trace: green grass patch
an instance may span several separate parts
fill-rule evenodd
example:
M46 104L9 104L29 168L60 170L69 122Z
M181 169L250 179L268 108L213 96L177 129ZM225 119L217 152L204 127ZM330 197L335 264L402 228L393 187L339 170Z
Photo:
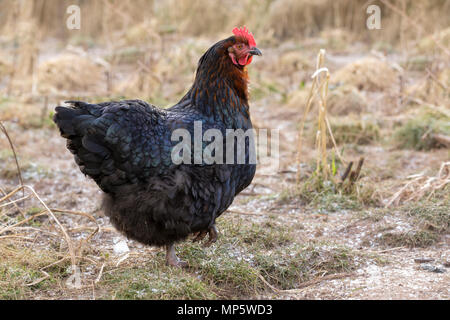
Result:
M442 202L424 201L417 203L406 205L400 208L401 213L405 214L409 218L411 223L413 226L413 230L402 232L393 232L386 229L378 240L378 242L384 245L394 247L398 246L415 247L428 247L437 243L443 234L448 234L450 230L450 201L447 199Z
M409 120L400 127L396 129L393 135L395 144L397 148L402 149L429 150L442 147L441 143L436 139L436 135L443 135L450 136L450 117L436 111L430 112L424 111L413 119Z
M242 244L263 249L271 249L275 247L285 245L290 243L294 240L290 229L288 226L271 221L259 222L260 223L243 224L242 221L235 223L231 220L226 220L223 222L224 230L224 237L238 239Z
M337 177L335 177L336 182L329 180L324 180L314 172L309 178L301 182L297 188L285 189L279 196L277 200L280 205L288 203L292 201L298 200L303 204L311 208L317 209L324 212L336 212L342 210L361 210L366 206L370 205L374 206L378 205L373 198L374 189L372 185L366 181L357 181L349 186L347 183L345 188L341 185Z
M348 248L334 245L315 243L311 242L303 245L296 244L280 248L264 254L260 253L255 256L255 263L256 267L266 279L273 285L281 289L289 289L298 287L301 283L312 279L317 276L322 275L349 272L358 268L357 255Z
M239 246L234 245L230 243L219 243L216 247L212 248L212 252L208 252L198 244L186 243L186 245L182 246L180 256L188 262L191 269L200 275L203 280L211 286L221 288L221 295L224 297L242 297L264 289L264 284L259 280L257 270L252 267L248 258Z
M12 266L5 263L0 263L0 300L16 300L25 299L30 296L31 290L25 284L31 282L39 278L39 273L33 270L30 270L23 267Z
M427 201L412 205L409 205L406 210L407 215L413 218L414 222L420 227L424 230L431 232L438 233L449 233L450 229L450 200L448 199L441 203Z
M423 248L428 247L436 243L439 238L437 234L433 232L422 230L412 231L397 233L391 232L387 232L382 235L378 240L380 244L391 247L398 247L402 246L411 247L421 247Z
M103 296L107 299L134 300L187 299L213 299L217 298L214 292L202 281L193 275L189 274L182 270L175 268L170 268L161 264L148 268L141 266L119 271L105 275L104 279L101 281L101 285L108 287L110 292L112 292L112 296Z
M360 145L366 145L370 144L379 140L380 135L380 131L379 127L375 122L371 121L366 121L359 119L342 118L344 119L334 119L330 120L331 124L331 128L337 145L346 144L350 143ZM333 142L329 139L328 145L331 147Z
M60 259L59 253L51 248L36 250L37 249L26 248L5 242L0 245L0 299L14 300L19 299L32 299L36 292L42 292L54 287L58 287L58 283L64 279L68 275L67 272L70 262L64 262L49 268L45 270L51 277L32 286L28 285L43 277L43 273L38 270Z
M280 289L290 289L298 287L302 282L307 281L319 275L346 272L356 269L361 261L356 253L347 247L326 243L318 243L312 242L304 244L296 243L291 230L272 221L266 223L246 225L232 219L223 219L219 225L221 232L221 238L215 246L205 250L198 244L187 243L181 246L180 257L188 261L190 266L190 271L200 276L202 280L222 298L236 298L252 296L270 291L266 284L261 280L260 275L264 277L270 284Z

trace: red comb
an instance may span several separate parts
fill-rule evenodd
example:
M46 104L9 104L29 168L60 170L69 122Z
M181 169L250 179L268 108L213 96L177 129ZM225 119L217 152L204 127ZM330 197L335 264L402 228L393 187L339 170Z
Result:
M256 43L252 34L245 26L241 28L234 28L232 32L237 37L241 37L247 40L249 45L249 46L254 47L256 46Z

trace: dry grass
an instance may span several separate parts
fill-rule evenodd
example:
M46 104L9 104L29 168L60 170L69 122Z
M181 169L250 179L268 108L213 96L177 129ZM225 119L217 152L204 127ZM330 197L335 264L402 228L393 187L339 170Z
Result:
M328 94L327 105L328 113L331 115L345 116L350 115L358 116L363 113L367 112L369 104L364 92L359 90L354 85L331 85ZM304 103L308 98L310 87L307 88L303 87L290 93L287 99L288 106L294 109L303 109Z
M62 94L73 93L66 89L73 86L74 95L91 92L101 96L112 93L117 96L135 96L155 99L165 104L174 93L181 94L186 88L178 87L173 91L167 87L177 86L179 81L164 77L167 66L171 66L167 73L174 74L177 70L189 68L190 74L199 50L192 52L188 44L174 53L166 51L171 40L192 37L223 37L236 25L245 24L257 35L261 44L279 45L302 36L319 36L324 41L314 45L342 51L348 43L358 39L376 42L380 36L378 31L364 33L366 16L365 11L366 1L341 1L337 3L328 0L316 1L267 0L263 1L246 0L235 3L227 1L218 6L204 0L188 1L175 5L175 1L169 0L156 2L147 0L113 2L108 0L80 3L83 18L82 29L75 32L63 27L66 16L65 10L71 1L39 0L30 5L20 5L20 2L2 3L0 7L6 18L0 22L1 39L6 43L16 43L15 49L8 49L4 55L15 59L0 59L0 69L6 74L7 87L3 89L9 94L38 96L44 93L57 98ZM413 39L407 44L412 47L421 39L429 44L439 42L442 47L446 45L445 27L447 22L441 14L449 6L448 1L432 1L427 4L420 4L409 1L397 1L391 4L380 3L383 14L383 41L393 43L400 38ZM343 82L346 86L342 90L331 88L329 110L339 112L342 108L356 111L364 110L364 97L348 85L361 89L366 86L371 90L384 90L392 81L392 71L381 63L370 59L336 72L330 81ZM79 62L69 66L64 56L39 59L39 42L49 37L55 37L64 45L71 43L86 50L96 46L104 46L109 52L111 66L106 71L99 69L98 61L90 61L92 57L77 53ZM281 55L272 69L281 74L293 74L309 66L308 59L302 51L291 51ZM123 69L115 65L129 58L133 66L128 69L129 79L122 78ZM409 31L404 25L420 25L420 31ZM73 72L64 72L79 64L81 73ZM92 70L92 77L82 74L83 70ZM98 89L98 80L103 78L104 85ZM101 19L96 16L97 12L105 12ZM293 99L292 104L298 105L299 99ZM426 46L427 53L433 50ZM352 72L361 73L352 77ZM177 61L188 61L181 65ZM171 86L164 86L170 80ZM368 72L375 74L368 77ZM192 80L187 76L182 79Z
M360 146L370 144L375 142L379 140L380 136L380 129L376 122L369 120L369 121L356 118L339 118L339 120L335 119L331 119L331 128L335 138L336 143L339 145L343 145L349 143L355 144ZM332 142L329 140L329 146L332 147Z
M55 57L42 63L39 67L37 73L37 79L38 83L37 88L39 93L43 95L71 95L76 94L85 95L90 93L103 94L107 93L106 79L106 72L108 68L108 64L104 60L98 59L96 61L87 56L86 52L78 49L78 52L70 53L62 53Z
M13 70L12 61L11 57L1 52L0 53L0 75L10 75Z
M335 115L359 115L366 112L368 108L368 104L366 96L359 90L355 86L351 85L344 85L340 86L337 86L329 90L328 107L330 114Z
M7 100L0 103L1 120L7 122L14 122L20 125L23 129L35 128L50 127L54 126L54 125L50 118L50 112L48 102L44 98L44 102L38 107L34 104L25 103L12 100Z
M365 9L368 5L365 0L352 1L348 0L336 2L328 0L315 1L307 0L296 1L290 0L260 1L246 0L236 3L226 0L220 7L205 0L193 0L180 3L170 0L156 2L151 0L137 0L118 3L112 1L82 2L80 5L85 16L85 25L81 33L90 36L103 36L107 33L112 33L129 28L134 23L140 23L156 18L163 22L158 25L158 32L164 31L169 32L173 31L186 32L198 35L221 31L231 25L240 24L244 20L250 20L251 28L261 33L272 31L276 37L282 38L318 34L325 29L343 28L358 32L365 27L366 20ZM414 22L421 25L421 31L432 33L434 28L444 26L449 23L441 13L448 11L449 5L447 1L434 0L423 3L409 1L396 1L387 4L382 0L379 4L383 13L383 23L389 34L389 41L399 40L401 28L405 26L399 18L404 2L405 14ZM44 33L63 37L69 33L60 26L65 10L72 2L68 0L39 0L30 5L21 7L17 2L2 3L0 11L10 13L0 22L0 27L12 27L18 15L25 10L31 11L39 27ZM407 31L409 36L416 36L418 31L414 29ZM96 12L106 12L101 19L96 16ZM398 8L398 13L391 8ZM264 14L267 18L261 19Z
M324 67L325 52L322 48L317 57L316 70L312 76L313 82L308 97L307 97L302 120L300 124L300 129L298 135L297 158L297 181L299 184L301 175L300 166L302 154L302 148L304 136L304 129L306 120L309 113L315 102L316 102L318 112L316 134L316 149L317 147L316 174L320 174L324 181L328 179L330 175L334 175L333 169L328 165L327 148L327 133L329 132L333 142L334 140L327 116L327 104L328 84L330 76L328 69Z
M446 29L438 31L435 34L429 35L420 40L419 45L418 43L418 48L422 53L426 53L435 52L439 49L437 43L437 42L441 45L449 49L450 45L450 28L446 28Z
M443 64L437 71L433 72L427 68L425 69L426 75L423 79L407 87L406 90L407 94L415 98L418 103L425 101L432 104L439 106L448 106L450 102L450 70Z
M398 77L397 72L388 64L375 58L367 58L353 62L336 72L333 77L331 82L336 85L343 84L352 85L360 90L373 91L385 91L392 88L392 84L396 82Z
M394 131L392 144L396 147L402 149L429 150L440 148L448 148L450 145L450 113L444 108L423 106L418 111L411 114L405 114L406 121Z
M96 220L91 215L86 213L67 210L55 209L50 209L32 187L25 185L17 188L0 198L0 212L4 217L0 232L1 239L7 239L12 242L15 248L21 247L28 248L28 241L36 241L38 234L34 228L23 228L22 226L34 221L35 219L44 215L48 215L56 225L58 230L65 241L66 246L60 247L62 249L59 253L60 259L40 268L38 269L43 273L44 277L32 282L29 286L35 285L45 280L50 277L45 270L67 260L71 260L71 270L70 275L66 282L67 287L81 288L81 276L79 266L79 262L83 257L84 245L97 233L99 229L98 225L86 238L79 241L76 246L74 240L67 231L67 227L64 226L56 216L55 212L86 217L96 224ZM21 202L33 197L37 200L43 208L31 207L33 208L25 208L18 206ZM15 218L22 217L19 221L14 223L14 218L9 218L8 211L3 210L3 208L13 207L22 214ZM49 229L45 231L44 227L37 230L39 232L45 232L48 234L54 234L52 224L48 224ZM51 238L41 240L50 242L55 240ZM24 191L23 196L16 196L20 191ZM40 245L46 245L41 242Z
M423 174L418 174L408 177L410 181L408 182L388 200L386 207L394 205L398 205L401 203L416 202L424 198L428 200L434 196L435 194L447 189L450 184L450 162L444 162L441 166L437 175L433 177L426 176Z

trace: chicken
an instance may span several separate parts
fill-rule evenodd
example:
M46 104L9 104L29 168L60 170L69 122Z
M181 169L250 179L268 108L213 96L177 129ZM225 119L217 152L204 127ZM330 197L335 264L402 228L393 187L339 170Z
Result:
M166 246L166 264L176 266L187 266L175 254L174 244L194 233L195 240L201 240L209 233L208 245L217 240L216 220L231 204L235 196L250 184L255 174L256 164L251 161L250 154L254 148L247 137L245 141L245 162L236 161L238 154L234 155L233 161L218 161L210 163L205 160L178 163L173 160L172 152L179 140L173 141L174 130L182 129L194 137L195 123L201 123L203 132L209 129L219 130L225 137L228 129L241 129L245 131L252 128L249 112L248 80L247 67L251 62L253 55L261 55L252 34L245 27L232 30L234 35L215 44L200 58L194 83L188 92L177 104L167 109L160 109L141 100L114 101L92 104L79 101L67 101L70 107L56 106L54 120L61 134L67 141L67 147L74 156L75 161L83 173L93 179L104 193L104 210L115 228L131 239L151 246ZM224 149L226 142L223 138Z

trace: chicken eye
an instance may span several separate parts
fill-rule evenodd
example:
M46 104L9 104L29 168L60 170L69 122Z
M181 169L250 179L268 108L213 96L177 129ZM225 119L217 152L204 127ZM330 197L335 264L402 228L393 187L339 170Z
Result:
M243 47L243 45L241 44L237 44L237 49L241 50Z

